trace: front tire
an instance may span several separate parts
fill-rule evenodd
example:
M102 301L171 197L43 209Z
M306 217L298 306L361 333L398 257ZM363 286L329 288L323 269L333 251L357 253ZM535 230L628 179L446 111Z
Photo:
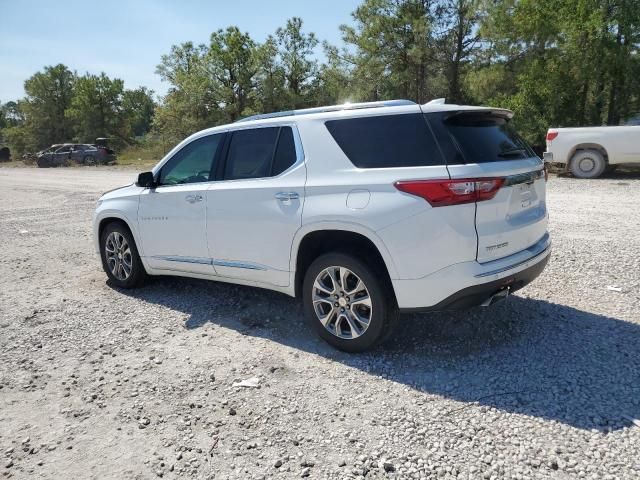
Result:
M603 155L596 150L583 150L575 153L571 159L570 166L570 170L573 175L578 178L589 179L593 179L599 177L604 172L607 165Z
M340 253L328 253L317 258L306 271L303 286L303 300L306 320L319 336L335 348L348 352L360 352L370 349L387 337L398 315L398 311L390 282L386 281L380 272L351 255Z
M119 222L112 222L105 227L100 238L100 248L103 268L110 280L116 287L128 289L141 286L144 282L146 278L146 272L140 258L135 242L131 233L125 225Z

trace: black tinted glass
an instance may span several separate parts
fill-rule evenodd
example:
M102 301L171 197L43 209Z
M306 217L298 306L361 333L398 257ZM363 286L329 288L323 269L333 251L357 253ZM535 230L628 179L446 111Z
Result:
M515 160L529 158L536 156L531 148L515 131L507 118L490 113L474 113L452 114L443 113L426 114L450 164L457 163L480 163Z
M216 134L197 139L188 144L173 156L161 169L159 183L161 185L173 185L191 183L206 182L210 180L210 174L217 149L223 136L222 134Z
M270 169L279 127L270 127L247 130L243 130L234 132L230 142L224 174L224 179L242 179L266 177L270 176Z
M273 162L272 173L271 171L272 176L276 176L285 171L295 163L296 159L296 153L294 140L292 130L290 127L282 127L280 133L278 144Z
M443 164L442 157L424 119L421 114L404 114L356 118L326 121L326 125L329 131L342 150L354 165L360 168L382 168L439 165Z

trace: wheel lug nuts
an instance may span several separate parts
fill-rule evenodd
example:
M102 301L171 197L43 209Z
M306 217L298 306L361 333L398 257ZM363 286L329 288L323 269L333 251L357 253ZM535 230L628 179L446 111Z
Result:
M340 305L337 303L335 303L334 306L337 307Z

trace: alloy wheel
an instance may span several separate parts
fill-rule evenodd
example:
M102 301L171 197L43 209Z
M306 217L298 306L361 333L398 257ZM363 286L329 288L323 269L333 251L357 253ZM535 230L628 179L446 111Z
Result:
M369 327L373 312L371 299L367 288L363 281L352 271L342 266L331 266L320 272L314 281L312 293L313 307L317 318L327 331L337 337L350 340L360 337Z
M114 231L109 234L105 243L105 252L107 265L113 276L119 280L124 281L128 279L132 272L132 253L129 245L126 239L121 233Z

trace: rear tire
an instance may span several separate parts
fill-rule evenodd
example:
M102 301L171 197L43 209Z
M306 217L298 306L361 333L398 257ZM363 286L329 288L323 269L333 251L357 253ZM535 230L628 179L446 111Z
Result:
M138 287L143 285L147 275L139 255L135 242L131 233L127 227L122 223L118 222L112 222L105 227L100 237L100 250L103 268L109 279L116 287L128 289Z
M92 156L90 155L86 155L83 159L83 164L88 166L92 166L97 165L96 159Z
M598 150L583 150L575 153L571 159L570 166L570 170L573 175L578 178L589 179L597 178L604 172L607 165L603 155Z
M305 274L302 292L306 320L320 337L337 349L348 352L362 352L372 348L387 337L398 316L398 310L391 286L380 273L354 256L342 253L328 253L319 257L310 265Z

